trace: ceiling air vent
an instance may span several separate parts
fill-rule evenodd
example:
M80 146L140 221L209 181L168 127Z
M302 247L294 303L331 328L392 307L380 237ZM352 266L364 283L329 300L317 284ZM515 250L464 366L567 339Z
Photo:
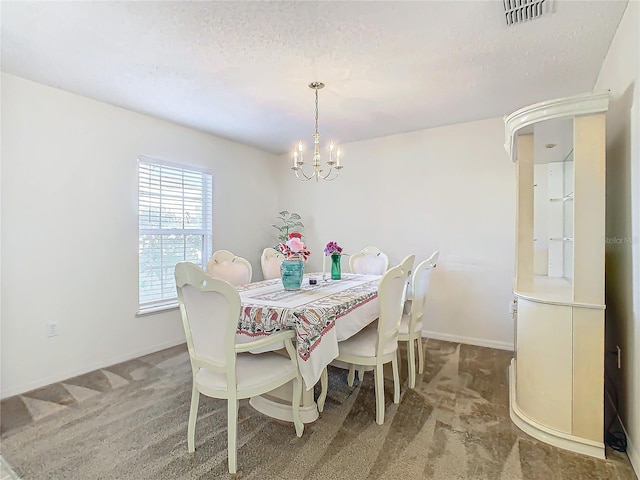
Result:
M510 25L532 20L550 12L550 0L503 0L507 25Z

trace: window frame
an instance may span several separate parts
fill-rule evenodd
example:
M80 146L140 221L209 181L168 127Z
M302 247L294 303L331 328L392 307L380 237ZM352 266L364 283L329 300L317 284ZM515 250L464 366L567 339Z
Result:
M182 257L177 261L193 261L192 257L187 259L187 236L201 236L201 244L199 266L204 269L213 249L213 175L210 169L181 163L168 161L140 154L137 158L137 167L138 193L137 197L138 237L138 309L137 316L141 316L171 309L178 308L177 297L175 293L175 283L171 273L171 280L174 290L174 296L162 296L169 282L165 279L167 267L173 269L176 262L171 260L172 265L168 266L163 264L164 259L173 253L175 261L175 251L168 254L163 253L163 237L167 236L178 237L182 236L183 252ZM175 191L171 194L162 192L162 179L170 176L162 173L162 168L173 169L192 175L200 175L202 184L200 188L201 200L198 205L202 214L202 223L201 228L185 228L185 186L186 185L184 175L181 183L175 183L171 186L181 185L182 189L181 199L182 203L181 210L183 221L182 228L163 228L162 202L163 198L167 204L172 204L168 199L173 198L175 208ZM142 239L143 235L152 235L160 238L160 264L158 270L160 297L153 300L143 301L144 294L142 272L143 256L145 252ZM142 221L143 217L141 209L145 199L149 206L154 196L157 200L158 205L157 223L150 227L143 228ZM160 183L156 190L143 194L142 190L143 180L142 176L144 167L150 170L155 166L159 168L158 179ZM168 182L167 187L172 185Z

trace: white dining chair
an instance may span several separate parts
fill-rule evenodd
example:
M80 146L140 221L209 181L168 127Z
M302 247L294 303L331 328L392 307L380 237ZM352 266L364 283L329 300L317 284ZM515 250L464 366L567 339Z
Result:
M279 278L281 277L280 266L285 257L282 253L270 247L268 247L263 250L261 257L261 265L263 276L265 280L270 279Z
M292 330L283 331L248 343L236 344L236 330L240 314L241 302L239 292L226 281L209 276L199 267L187 261L176 264L175 273L178 301L183 324L192 368L193 384L187 434L188 453L193 453L195 449L195 428L200 394L215 398L227 399L228 468L230 473L237 473L237 436L238 400L264 394L289 382L293 382L292 411L296 433L299 438L305 430L299 412L302 384L297 362L297 354L292 343L296 333ZM289 357L271 352L254 355L247 352L283 342Z
M431 274L437 263L439 256L439 252L435 251L428 259L422 262L415 268L410 280L411 290L411 300L407 302L410 305L408 313L403 313L400 328L398 340L401 342L407 342L408 370L408 382L410 388L415 388L416 376L414 344L417 342L418 354L418 373L422 374L424 370L424 348L422 344L422 334L424 314Z
M389 261L387 255L383 253L380 249L374 246L368 246L362 250L351 255L349 259L349 266L352 273L371 275L383 275L388 268Z
M415 255L408 255L401 264L388 270L383 276L380 282L378 294L379 308L379 317L376 325L365 328L354 335L338 344L339 353L337 359L350 365L348 377L348 382L351 387L355 376L355 365L364 366L373 366L376 401L376 424L384 424L385 405L384 396L384 379L383 368L384 364L391 362L394 382L394 390L393 403L399 403L400 395L400 385L397 354L399 329L402 316L403 298L406 287L406 283L415 259ZM319 412L323 410L328 388L327 368L321 374L321 392L317 403Z
M244 258L238 256L227 250L217 250L208 262L206 267L206 271L210 276L228 281L231 284L235 286L251 283L252 277L252 266L250 262Z

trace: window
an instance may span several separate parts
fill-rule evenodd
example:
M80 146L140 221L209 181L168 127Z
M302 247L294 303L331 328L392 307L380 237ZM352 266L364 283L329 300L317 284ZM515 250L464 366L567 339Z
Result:
M141 312L177 304L177 298L174 275L175 265L181 261L190 261L204 268L212 250L212 174L207 170L183 166L141 156L138 160L139 195L139 306Z

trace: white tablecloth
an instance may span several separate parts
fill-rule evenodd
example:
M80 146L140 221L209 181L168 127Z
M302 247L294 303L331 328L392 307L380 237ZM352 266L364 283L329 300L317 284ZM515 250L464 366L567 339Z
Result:
M237 332L237 342L246 342L254 340L258 337L287 329L296 329L296 336L299 367L307 389L311 389L317 382L324 368L338 356L338 342L344 340L359 331L378 317L379 311L377 293L380 276L370 275L343 274L341 280L319 281L317 285L309 285L308 281L309 275L306 275L301 289L294 291L285 291L280 279L262 281L238 287L242 302L242 307Z

